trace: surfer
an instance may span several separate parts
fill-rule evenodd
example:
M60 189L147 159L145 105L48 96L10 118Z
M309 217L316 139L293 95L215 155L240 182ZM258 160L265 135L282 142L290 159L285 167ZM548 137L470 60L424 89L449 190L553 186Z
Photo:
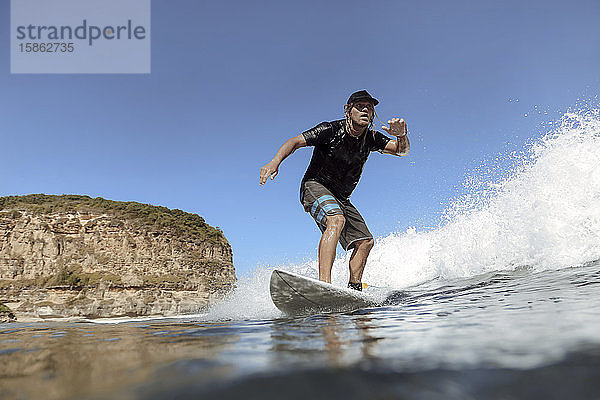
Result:
M279 149L273 159L260 169L260 185L264 185L268 178L274 179L278 173L278 169L282 161L298 149L307 146L315 146L312 158L300 185L300 201L304 208L314 219L322 233L318 248L319 280L331 283L331 271L336 254L337 241L346 251L354 249L349 262L350 276L348 287L362 291L362 276L367 258L374 244L374 239L360 213L350 202L350 196L359 181L364 165L371 151L400 156L408 155L410 148L405 120L396 118L387 121L389 126L381 126L388 134L396 137L395 141L373 129L373 120L375 115L375 107L379 102L364 89L352 94L344 106L345 118L329 122L323 122L315 127L287 140Z

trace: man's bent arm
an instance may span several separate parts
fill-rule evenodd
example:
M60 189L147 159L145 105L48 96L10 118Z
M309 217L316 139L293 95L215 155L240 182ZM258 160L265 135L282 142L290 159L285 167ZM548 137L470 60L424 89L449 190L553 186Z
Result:
M402 136L397 136L395 140L390 140L387 144L383 152L387 154L390 154L398 156L405 156L409 154L410 150L410 144L407 134Z
M303 135L301 134L297 136L289 139L281 146L272 160L267 164L261 168L260 175L260 185L264 185L270 175L272 181L278 173L278 168L282 161L290 155L296 150L302 147L306 147L306 141Z

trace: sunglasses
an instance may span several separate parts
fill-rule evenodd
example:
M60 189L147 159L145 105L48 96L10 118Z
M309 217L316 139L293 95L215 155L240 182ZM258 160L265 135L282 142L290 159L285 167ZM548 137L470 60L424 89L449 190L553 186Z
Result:
M360 110L364 109L365 107L371 110L375 109L374 108L372 103L367 101L362 101L360 102L356 102L352 104L352 107L357 109Z

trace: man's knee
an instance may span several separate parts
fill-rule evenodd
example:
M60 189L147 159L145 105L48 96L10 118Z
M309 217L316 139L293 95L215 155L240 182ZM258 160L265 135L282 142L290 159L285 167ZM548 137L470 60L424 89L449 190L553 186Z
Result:
M337 215L333 215L327 216L326 223L327 228L330 229L334 229L337 231L341 231L343 228L345 223L345 219L343 215L339 214L335 214Z
M370 238L372 239L365 239L358 241L355 243L355 247L358 251L359 248L361 251L370 252L374 245L374 239Z

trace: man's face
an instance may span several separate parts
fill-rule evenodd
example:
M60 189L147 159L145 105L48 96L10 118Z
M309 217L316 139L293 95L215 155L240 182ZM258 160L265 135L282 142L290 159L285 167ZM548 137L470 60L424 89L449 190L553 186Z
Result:
M350 117L353 123L361 127L368 126L372 119L373 118L374 110L373 104L369 101L359 101L352 104L350 111Z

